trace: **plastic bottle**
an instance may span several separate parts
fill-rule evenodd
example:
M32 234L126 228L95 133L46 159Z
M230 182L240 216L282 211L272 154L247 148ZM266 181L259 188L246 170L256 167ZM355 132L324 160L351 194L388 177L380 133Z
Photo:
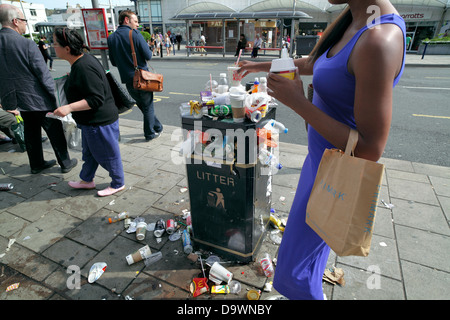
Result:
M266 165L278 170L282 169L282 165L279 163L277 159L272 153L265 149L261 149L258 156L260 161L263 165Z
M226 73L220 73L220 78L218 83L217 92L218 93L220 94L228 92L228 84L227 77Z
M256 93L260 90L258 88L260 83L258 78L255 78L255 80L253 84L253 88L252 93Z
M280 132L288 133L286 132L288 132L288 128L285 127L282 123L275 120L272 120L271 123L272 127L276 128Z
M274 274L274 270L272 262L269 254L267 253L266 252L260 260L260 263L266 277L272 277Z
M267 78L265 77L260 77L260 83L258 88L258 92L268 93L267 92Z
M187 230L183 230L182 237L183 247L184 251L186 254L190 254L193 250L192 243L190 237L190 236Z

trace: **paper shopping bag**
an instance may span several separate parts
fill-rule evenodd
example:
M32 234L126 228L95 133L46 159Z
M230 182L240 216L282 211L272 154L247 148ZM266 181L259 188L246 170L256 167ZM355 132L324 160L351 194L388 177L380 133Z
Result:
M358 134L356 130L351 130L345 152L335 149L326 149L322 157L307 206L306 217L306 222L330 247L338 256L346 256L350 255L365 256L369 254L374 223L382 178L385 165L352 156L358 140Z

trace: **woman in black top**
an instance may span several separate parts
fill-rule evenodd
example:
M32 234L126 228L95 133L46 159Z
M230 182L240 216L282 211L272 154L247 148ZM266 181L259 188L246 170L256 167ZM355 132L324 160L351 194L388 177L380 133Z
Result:
M63 117L71 113L78 126L82 131L82 151L84 164L80 173L81 182L70 181L69 186L78 189L95 189L94 179L95 173L99 165L106 169L112 179L110 186L98 192L98 196L109 196L124 189L124 174L118 141L119 135L118 110L115 104L105 72L101 64L94 56L84 53L84 49L90 49L85 46L81 37L76 31L66 28L57 28L53 34L56 56L69 62L71 66L71 73L65 85L65 92L69 104L60 107L55 110L54 114Z

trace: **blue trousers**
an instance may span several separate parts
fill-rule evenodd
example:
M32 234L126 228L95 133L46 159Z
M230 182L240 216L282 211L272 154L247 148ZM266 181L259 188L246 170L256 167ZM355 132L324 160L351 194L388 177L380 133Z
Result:
M78 125L82 131L82 160L84 161L80 174L80 178L84 181L89 182L93 181L98 165L100 165L109 172L112 181L110 186L115 189L124 185L124 174L119 145L119 122L117 121L109 125L102 126Z
M135 100L138 107L143 114L144 130L144 136L147 140L152 139L157 135L155 134L163 131L163 126L156 116L155 114L153 100L153 92L150 92L139 90L134 89L132 83L127 83L126 86L128 91L133 99Z

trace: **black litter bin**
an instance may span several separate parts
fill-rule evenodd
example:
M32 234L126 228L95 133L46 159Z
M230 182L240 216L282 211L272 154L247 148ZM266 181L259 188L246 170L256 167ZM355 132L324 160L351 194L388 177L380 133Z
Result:
M309 55L312 50L318 41L320 37L318 36L297 36L296 39L296 55L298 56L305 55Z
M187 159L186 168L190 199L193 234L192 238L195 248L207 250L234 261L249 262L255 259L270 219L271 194L267 192L267 185L272 181L257 159L256 128L262 128L269 121L275 118L276 108L271 108L259 123L253 123L246 119L244 123L235 123L231 121L222 121L212 120L204 117L200 120L182 118L182 128L188 131L201 128L202 132L219 132L224 136L230 137L230 131L246 135L246 139L234 138L235 145L238 149L235 160L223 163L203 154L194 153Z

